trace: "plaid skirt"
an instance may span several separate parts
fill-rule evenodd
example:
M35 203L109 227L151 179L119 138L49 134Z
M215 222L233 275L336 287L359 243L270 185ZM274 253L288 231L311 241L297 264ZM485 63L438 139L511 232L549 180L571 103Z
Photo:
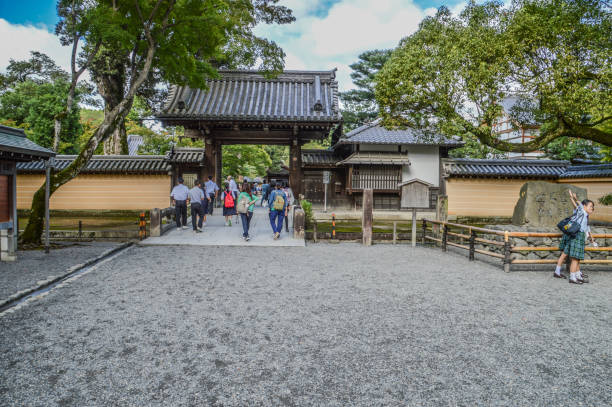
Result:
M575 259L582 260L584 259L585 239L585 232L579 232L573 237L572 237L564 233L559 246L559 248L561 251L570 257Z

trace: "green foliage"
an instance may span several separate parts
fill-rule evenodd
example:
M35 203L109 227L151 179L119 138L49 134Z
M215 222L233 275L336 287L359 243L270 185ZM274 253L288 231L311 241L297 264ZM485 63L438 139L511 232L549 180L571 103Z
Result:
M312 203L309 201L304 199L300 201L300 205L303 210L304 210L305 216L305 228L308 229L313 223L314 216L313 218Z
M600 198L599 199L599 203L601 203L603 205L608 206L612 205L612 193L609 194L604 196Z
M270 171L276 172L281 171L282 167L288 165L289 161L289 147L280 145L265 145L263 147L266 152L269 156L272 163L269 167Z
M374 90L376 75L390 57L393 50L377 50L379 49L365 52L359 55L359 60L349 66L352 70L351 77L357 88L349 91L340 93L340 98L342 102L342 114L344 131L348 132L366 123L375 120L378 114L378 106L376 102Z
M579 139L574 139L566 137L562 137L553 141L546 146L544 150L547 156L552 159L564 160L568 160L570 161L578 159L585 160L594 160L596 161L600 159L600 151L602 146L587 140Z
M79 121L79 108L77 104L68 115L63 115L65 108L69 84L63 79L57 79L53 82L46 82L39 80L26 79L25 81L14 83L12 87L0 94L0 120L13 122L17 127L24 128L29 139L42 146L52 149L54 136L54 121L56 116L62 117L62 130L60 136L59 152L65 154L73 154L77 152L77 142L83 130Z
M611 121L609 87L612 77L612 54L610 50L611 15L605 1L589 0L515 0L508 10L499 2L491 1L480 5L471 0L459 17L453 17L447 8L442 7L435 16L424 19L416 33L403 39L377 77L376 94L384 124L443 130L449 123L457 135L472 135L484 144L502 151L525 152L541 149L553 140L564 136L595 141L608 146L612 145L612 132L601 125ZM502 113L500 101L509 96L520 96L519 103L508 114L518 124L540 124L540 135L532 141L521 144L501 141L492 128Z
M222 161L223 169L223 176L231 175L236 178L241 175L250 177L265 176L266 170L272 165L272 161L263 145L223 145L222 150L223 156Z

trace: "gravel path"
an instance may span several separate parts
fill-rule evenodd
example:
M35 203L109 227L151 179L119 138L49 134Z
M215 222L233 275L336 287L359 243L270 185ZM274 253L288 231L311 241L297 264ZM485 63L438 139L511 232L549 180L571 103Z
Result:
M134 247L39 299L0 316L0 405L63 406L153 405L158 406L248 405L277 406L477 405L496 406L602 406L611 404L612 272L593 272L590 285L574 286L543 273L520 272L505 274L498 267L467 261L466 257L433 249L383 245L366 248L356 244L310 245L305 248L258 248Z
M64 274L68 268L97 256L107 250L120 244L115 242L83 242L79 243L64 243L65 247L52 249L48 255L42 250L17 251L17 262L0 262L0 301L6 299L20 291L36 286L38 281L47 279L52 276L58 276Z

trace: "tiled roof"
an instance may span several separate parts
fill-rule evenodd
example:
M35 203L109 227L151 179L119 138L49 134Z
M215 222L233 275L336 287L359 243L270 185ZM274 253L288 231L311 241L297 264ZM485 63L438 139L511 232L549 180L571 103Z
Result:
M341 157L337 156L332 150L302 150L302 165L307 166L335 166L337 162L341 160Z
M583 165L571 166L567 168L565 172L559 177L563 179L574 178L591 178L608 177L612 177L612 164L600 164L598 165Z
M221 71L219 79L207 80L208 90L194 89L184 86L172 86L167 100L161 112L156 115L160 120L175 118L225 120L300 121L305 122L331 121L336 122L341 120L338 104L338 85L335 79L335 71L286 71L273 79L267 79L258 71Z
M205 159L205 152L204 148L176 148L168 152L166 156L166 160L171 163L192 164L199 164L204 165Z
M464 177L468 176L487 177L531 178L557 178L564 173L569 164L567 161L547 160L510 160L500 159L494 160L472 159L444 159L443 164L444 176L455 176Z
M127 136L128 148L128 154L131 156L138 155L138 150L140 146L144 143L144 139L142 136L138 135L129 135Z
M49 149L40 146L27 138L23 130L1 125L0 126L0 155L19 161L40 158L46 158L55 156L55 152Z
M454 147L460 147L463 143L461 140L447 137L431 132L419 131L412 129L387 129L380 125L380 119L357 128L342 136L337 144L395 144L418 145L436 145Z
M119 173L123 174L127 173L132 174L166 174L170 170L170 166L166 161L164 156L140 155L142 156L127 156L123 155L109 156L99 155L93 157L81 172L84 173ZM17 171L20 173L31 173L44 172L44 166L43 162L37 161L35 162L17 163ZM63 170L74 161L76 155L58 155L55 160L55 171Z
M355 152L344 160L337 163L339 165L368 164L391 165L409 165L410 163L407 154L399 153L377 152Z

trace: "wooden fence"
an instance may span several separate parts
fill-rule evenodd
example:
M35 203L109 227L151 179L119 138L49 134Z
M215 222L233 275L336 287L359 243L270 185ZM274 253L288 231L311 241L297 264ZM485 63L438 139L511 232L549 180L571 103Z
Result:
M424 244L428 241L432 241L439 245L443 251L447 251L447 246L457 247L468 251L468 260L474 260L475 253L501 259L505 272L509 272L512 264L555 264L557 259L512 259L512 253L543 251L559 251L558 247L538 246L512 246L510 242L511 237L522 238L536 237L543 238L560 238L562 233L524 232L516 232L495 230L447 222L423 219L422 224L422 243ZM612 259L586 259L581 261L582 264L612 264ZM612 247L587 247L584 252L612 252ZM494 246L502 248L501 253L490 250L476 248L477 243L488 246ZM612 238L612 234L593 234L593 238ZM489 239L488 236L500 236L500 240ZM426 232L430 232L429 237Z

